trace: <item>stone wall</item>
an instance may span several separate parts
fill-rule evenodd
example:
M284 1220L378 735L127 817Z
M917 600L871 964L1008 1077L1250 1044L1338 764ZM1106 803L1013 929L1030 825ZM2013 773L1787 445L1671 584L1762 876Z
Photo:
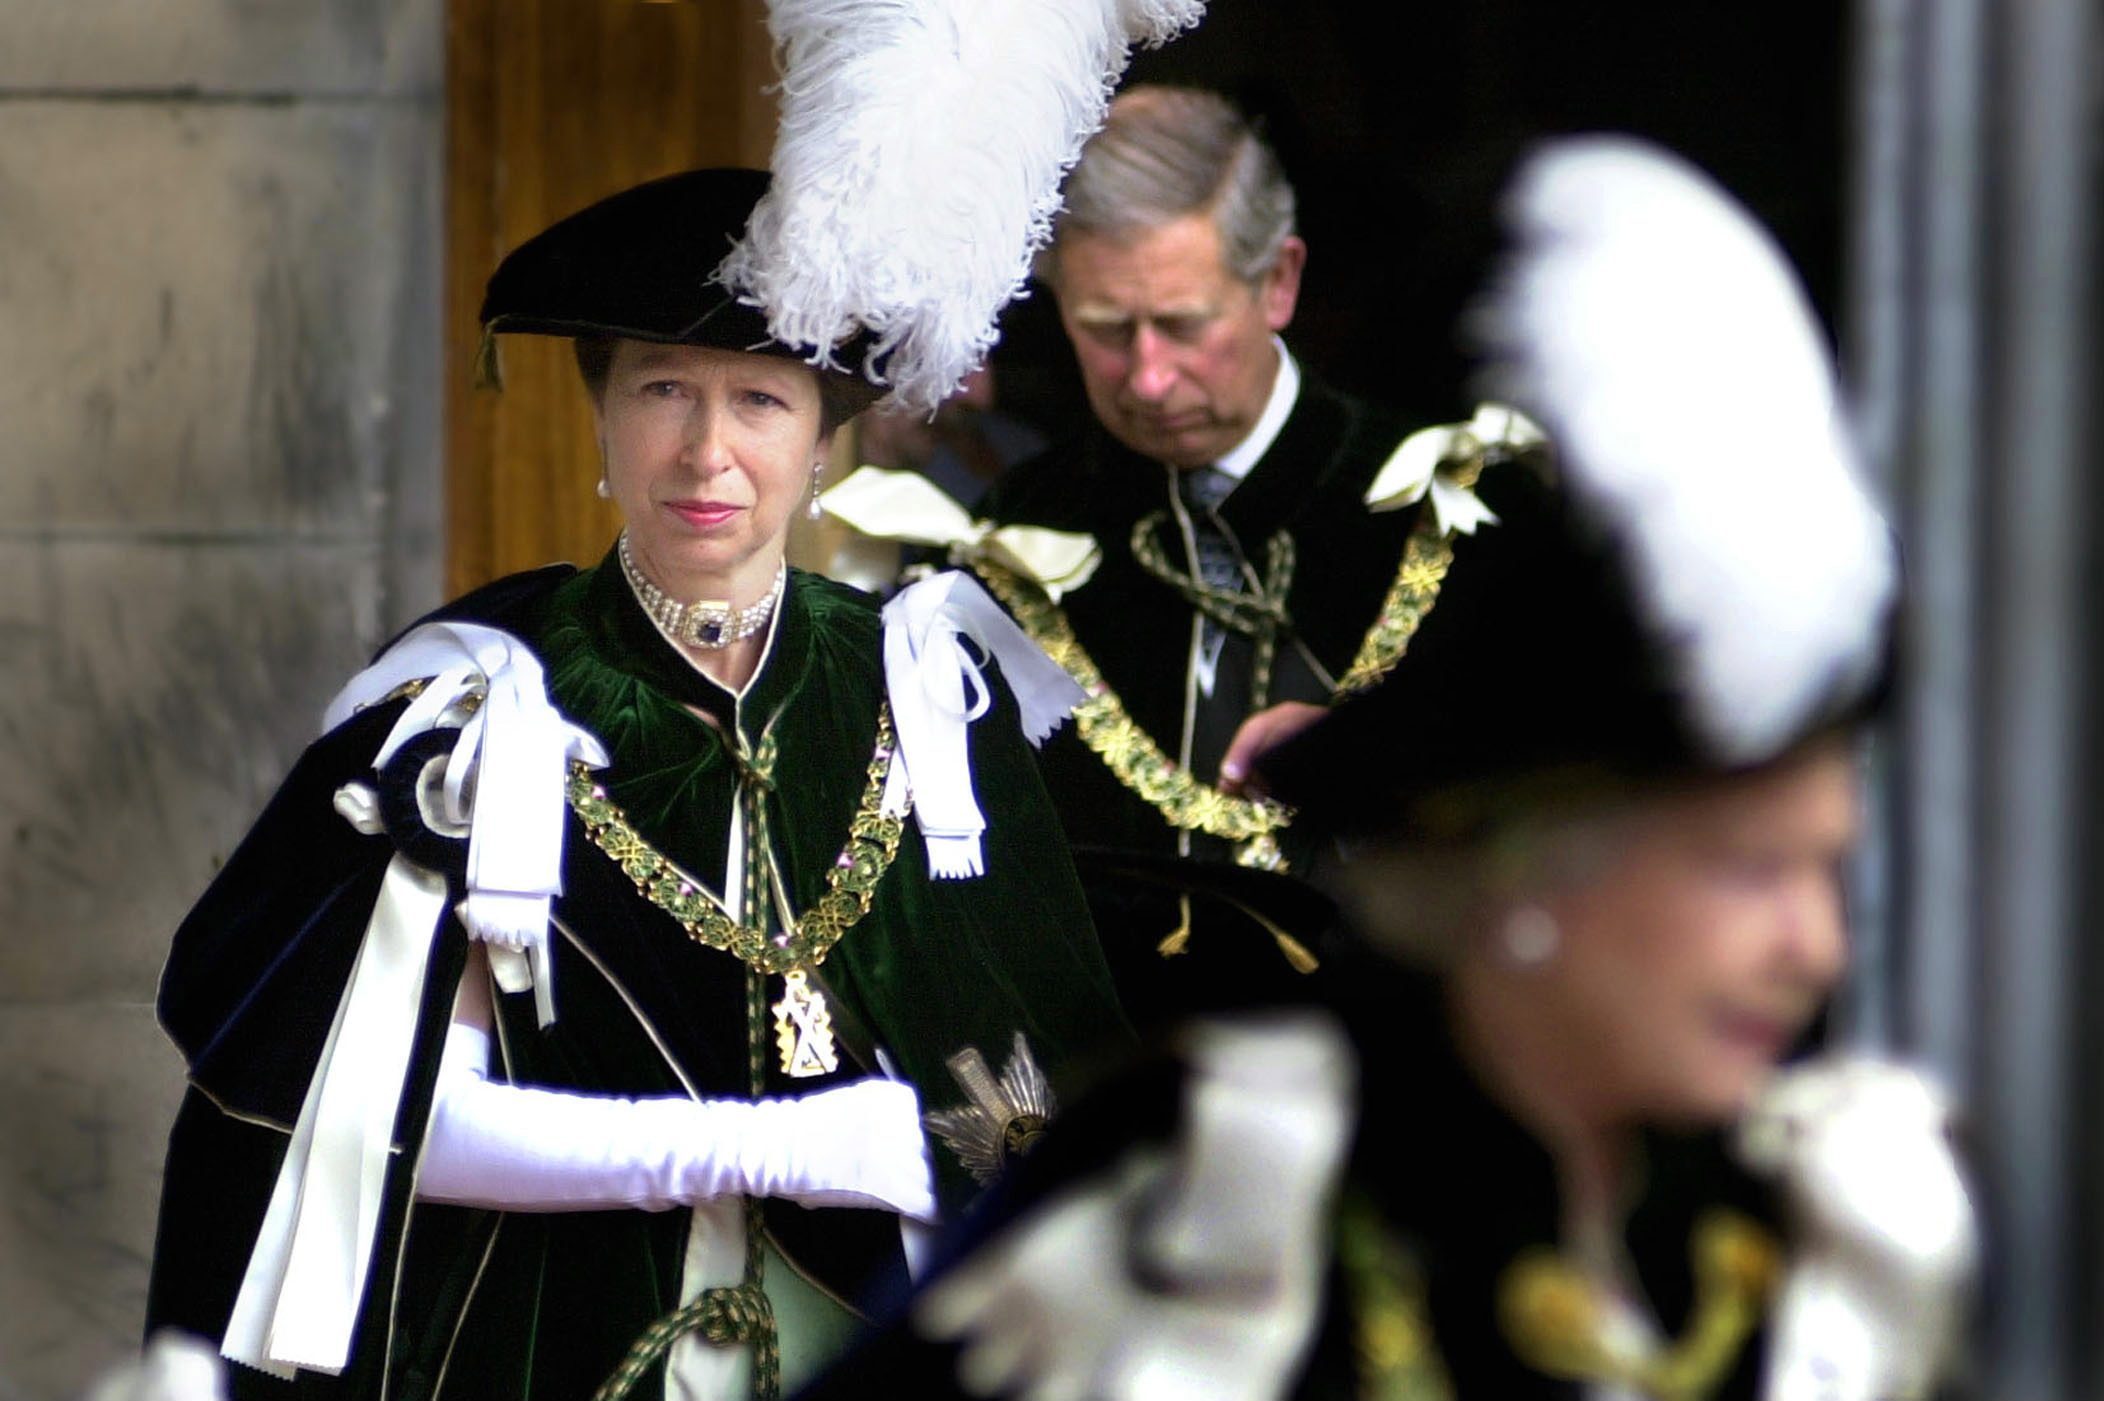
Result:
M76 1397L92 1373L133 1348L140 1323L164 1135L182 1084L181 1064L153 1018L153 991L169 933L305 742L329 693L386 633L436 600L440 485L438 330L442 129L440 0L10 0L0 11L0 781L0 1401Z

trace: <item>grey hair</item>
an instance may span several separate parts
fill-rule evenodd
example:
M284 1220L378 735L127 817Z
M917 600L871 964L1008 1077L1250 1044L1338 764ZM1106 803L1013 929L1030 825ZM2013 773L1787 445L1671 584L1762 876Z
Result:
M1057 286L1059 239L1074 231L1124 239L1198 212L1211 215L1219 235L1227 270L1245 282L1255 282L1272 267L1285 240L1295 232L1295 196L1276 155L1232 104L1214 92L1188 88L1141 84L1126 91L1112 103L1105 126L1089 140L1063 189L1064 207L1052 242L1040 259L1039 274Z

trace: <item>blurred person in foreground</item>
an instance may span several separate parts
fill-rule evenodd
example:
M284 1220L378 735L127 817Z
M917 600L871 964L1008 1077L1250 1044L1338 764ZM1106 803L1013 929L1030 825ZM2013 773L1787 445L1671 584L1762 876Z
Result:
M1840 866L1859 830L1855 740L1885 687L1898 571L1891 536L1858 484L1822 337L1778 250L1730 198L1679 160L1632 141L1596 137L1550 147L1523 171L1510 200L1521 245L1482 316L1492 386L1545 425L1557 447L1556 481L1500 508L1515 549L1454 585L1391 678L1259 760L1273 790L1352 842L1345 873L1366 951L1332 1007L1194 1023L1170 1057L1063 1121L975 1241L935 1278L904 1323L816 1395L945 1394L1175 1398L1825 1398L1854 1401L1927 1395L1948 1358L1974 1253L1972 1216L1935 1090L1897 1065L1839 1056L1783 1067L1846 966ZM1310 898L1243 872L1241 898L1285 904Z
M971 517L908 496L912 484L864 473L826 495L827 509L870 533L950 546L1089 693L1073 733L1054 738L1040 754L1121 990L1136 1021L1159 1022L1195 1008L1270 998L1320 962L1310 931L1293 931L1221 894L1172 889L1178 860L1307 871L1319 853L1284 809L1243 784L1248 753L1386 674L1439 603L1443 583L1496 547L1495 512L1470 492L1477 473L1525 426L1494 410L1469 425L1425 425L1336 391L1296 360L1280 336L1294 317L1308 248L1296 231L1296 198L1274 152L1231 103L1211 91L1143 85L1122 92L1066 182L1054 239L1037 270L1056 298L1094 417L1081 433L1002 475Z
M935 576L886 604L785 564L788 524L816 490L831 435L881 389L933 403L973 366L1030 254L1026 237L1132 39L1173 34L1192 7L1071 0L957 35L969 54L917 45L935 16L911 5L776 30L788 76L776 172L695 170L620 192L558 222L506 256L486 289L484 332L571 338L598 432L600 492L619 509L621 536L595 567L555 566L489 584L410 630L337 696L317 739L176 936L158 1003L193 1083L171 1136L147 1320L219 1340L238 1396L771 1398L838 1350L871 1299L904 1291L916 1224L953 1215L1044 1127L1054 1084L1125 1030L1030 744L1056 728L1080 693L965 575ZM890 108L879 132L855 125L865 107L988 91L974 66L1004 42L1030 50L993 113ZM880 221L872 246L862 222L887 199L928 218ZM833 292L867 283L903 296L899 307ZM937 200L914 159L933 160L952 197ZM977 1070L982 1054L1009 1059L999 1084ZM1050 66L1042 47L1093 35Z

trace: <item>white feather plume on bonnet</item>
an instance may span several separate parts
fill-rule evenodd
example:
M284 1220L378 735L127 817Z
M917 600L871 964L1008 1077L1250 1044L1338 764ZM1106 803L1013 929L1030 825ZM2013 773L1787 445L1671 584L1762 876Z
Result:
M1766 232L1721 187L1677 157L1630 137L1583 137L1552 143L1523 167L1509 194L1506 216L1519 245L1475 323L1492 355L1486 387L1545 423L1571 495L1621 546L1654 637L1670 654L1697 731L1727 763L1771 758L1834 700L1860 693L1881 666L1886 612L1897 582L1891 534L1858 481L1855 454L1825 341L1790 265Z
M1204 0L768 0L768 18L780 65L781 120L771 164L774 181L716 278L768 313L770 333L784 343L829 348L860 328L877 337L872 356L899 405L930 411L987 355L998 310L1021 291L1035 252L1049 239L1062 177L1103 117L1133 43L1159 44L1200 19Z

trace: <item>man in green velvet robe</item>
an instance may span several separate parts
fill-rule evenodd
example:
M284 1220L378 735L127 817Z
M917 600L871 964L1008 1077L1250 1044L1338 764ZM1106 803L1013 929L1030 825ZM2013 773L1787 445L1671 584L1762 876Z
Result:
M1076 853L1119 985L1136 1020L1272 993L1312 967L1320 950L1224 902L1176 896L1163 865L1179 858L1307 870L1317 851L1290 831L1290 815L1243 788L1241 769L1255 744L1314 718L1334 697L1372 683L1392 665L1437 597L1447 570L1496 541L1478 517L1440 519L1424 493L1392 510L1370 510L1367 495L1418 423L1325 386L1278 339L1294 313L1307 248L1294 231L1294 196L1272 152L1223 98L1195 90L1141 87L1123 93L1067 182L1065 209L1039 271L1055 292L1096 420L1082 435L1006 473L980 507L989 520L1092 536L1102 557L1086 583L1056 596L997 566L981 570L1018 619L1093 692L1079 726L1045 746L1042 767ZM1482 463L1463 455L1448 467L1471 475Z

